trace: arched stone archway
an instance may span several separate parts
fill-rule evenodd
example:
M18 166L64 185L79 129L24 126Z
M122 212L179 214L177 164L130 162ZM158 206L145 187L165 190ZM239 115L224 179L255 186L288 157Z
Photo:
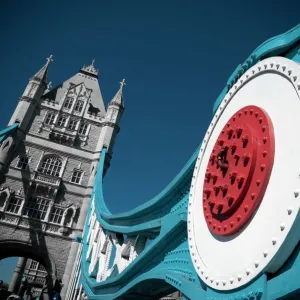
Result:
M23 241L9 240L2 240L0 243L0 260L10 257L17 257L31 259L40 263L44 266L47 272L46 281L45 285L43 287L43 300L51 299L51 295L53 290L54 283L57 278L57 271L55 261L53 257L49 254L45 255L45 249L37 247L33 247L33 246ZM14 292L17 293L18 285L15 281L15 288ZM24 271L24 265L23 268ZM14 279L17 280L17 278Z
M51 257L51 254L45 255L45 249L35 247L23 241L9 240L2 240L0 243L0 260L10 257L23 257L30 258L43 264L47 271L49 278L50 276L53 283L57 278L57 272L54 258Z

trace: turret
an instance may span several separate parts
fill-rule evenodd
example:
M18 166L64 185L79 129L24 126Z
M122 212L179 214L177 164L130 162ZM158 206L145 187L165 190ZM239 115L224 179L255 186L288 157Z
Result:
M28 126L34 114L35 109L40 100L41 97L44 93L47 88L48 76L48 69L49 63L53 60L51 55L47 60L46 64L32 77L29 80L29 82L23 94L19 99L19 102L8 125L12 125L16 122L20 122L19 127L22 131L26 132Z
M108 168L111 157L116 135L120 129L119 125L124 109L123 88L126 84L124 79L120 83L120 87L117 93L109 103L107 108L107 112L105 117L105 121L103 125L97 147L97 150L100 151L103 147L107 147L107 154L106 169Z
M26 88L23 94L20 98L17 106L8 124L8 128L13 127L18 123L18 128L21 129L16 131L11 135L3 140L0 146L0 180L1 180L14 149L14 148L18 146L18 142L24 139L26 132L27 134L28 127L34 116L36 108L39 102L41 97L45 91L47 87L48 75L48 69L49 63L53 60L51 55L47 60L46 64L32 77L30 78Z

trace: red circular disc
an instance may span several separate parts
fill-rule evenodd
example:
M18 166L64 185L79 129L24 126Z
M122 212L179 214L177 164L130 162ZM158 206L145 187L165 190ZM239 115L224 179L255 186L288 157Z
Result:
M203 192L203 208L206 221L208 226L211 231L218 235L230 235L240 230L244 226L254 213L261 202L268 183L272 168L274 159L275 143L273 127L271 120L267 113L261 108L254 106L248 106L241 109L231 117L222 130L212 151L206 171Z

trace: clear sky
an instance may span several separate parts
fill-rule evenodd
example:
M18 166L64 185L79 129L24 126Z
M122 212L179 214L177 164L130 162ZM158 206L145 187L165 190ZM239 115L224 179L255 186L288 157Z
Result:
M212 106L225 85L227 80L238 64L243 62L256 47L270 37L286 31L299 23L300 0L280 1L276 0L228 1L155 0L149 1L134 0L122 1L32 1L5 1L0 10L0 36L2 40L0 50L1 69L0 78L1 110L0 128L6 125L30 77L43 65L50 54L54 55L54 62L50 65L49 78L54 87L70 77L94 58L99 69L99 80L105 104L109 102L118 89L120 80L126 77L127 85L124 92L125 110L115 145L111 166L104 182L104 194L110 210L114 213L127 211L149 200L164 188L180 170L200 143L212 115ZM16 259L0 260L0 278L9 281Z

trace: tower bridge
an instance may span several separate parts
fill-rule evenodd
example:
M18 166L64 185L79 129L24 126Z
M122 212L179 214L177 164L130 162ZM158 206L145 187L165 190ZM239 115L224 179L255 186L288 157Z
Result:
M124 108L123 95L124 81L108 106L104 108L94 62L57 88L47 89L47 73L50 60L30 81L7 128L0 132L1 150L0 160L2 179L0 201L1 218L0 259L12 254L37 260L44 265L48 275L43 298L53 292L55 279L62 279L62 297L67 300L98 299L158 299L179 290L183 299L241 299L300 299L299 235L300 147L297 137L300 130L299 112L300 108L300 24L294 28L265 42L256 49L243 64L238 66L213 106L212 120L199 147L179 173L157 196L127 213L111 214L105 203L102 186L112 153L113 142L119 129L120 121Z

